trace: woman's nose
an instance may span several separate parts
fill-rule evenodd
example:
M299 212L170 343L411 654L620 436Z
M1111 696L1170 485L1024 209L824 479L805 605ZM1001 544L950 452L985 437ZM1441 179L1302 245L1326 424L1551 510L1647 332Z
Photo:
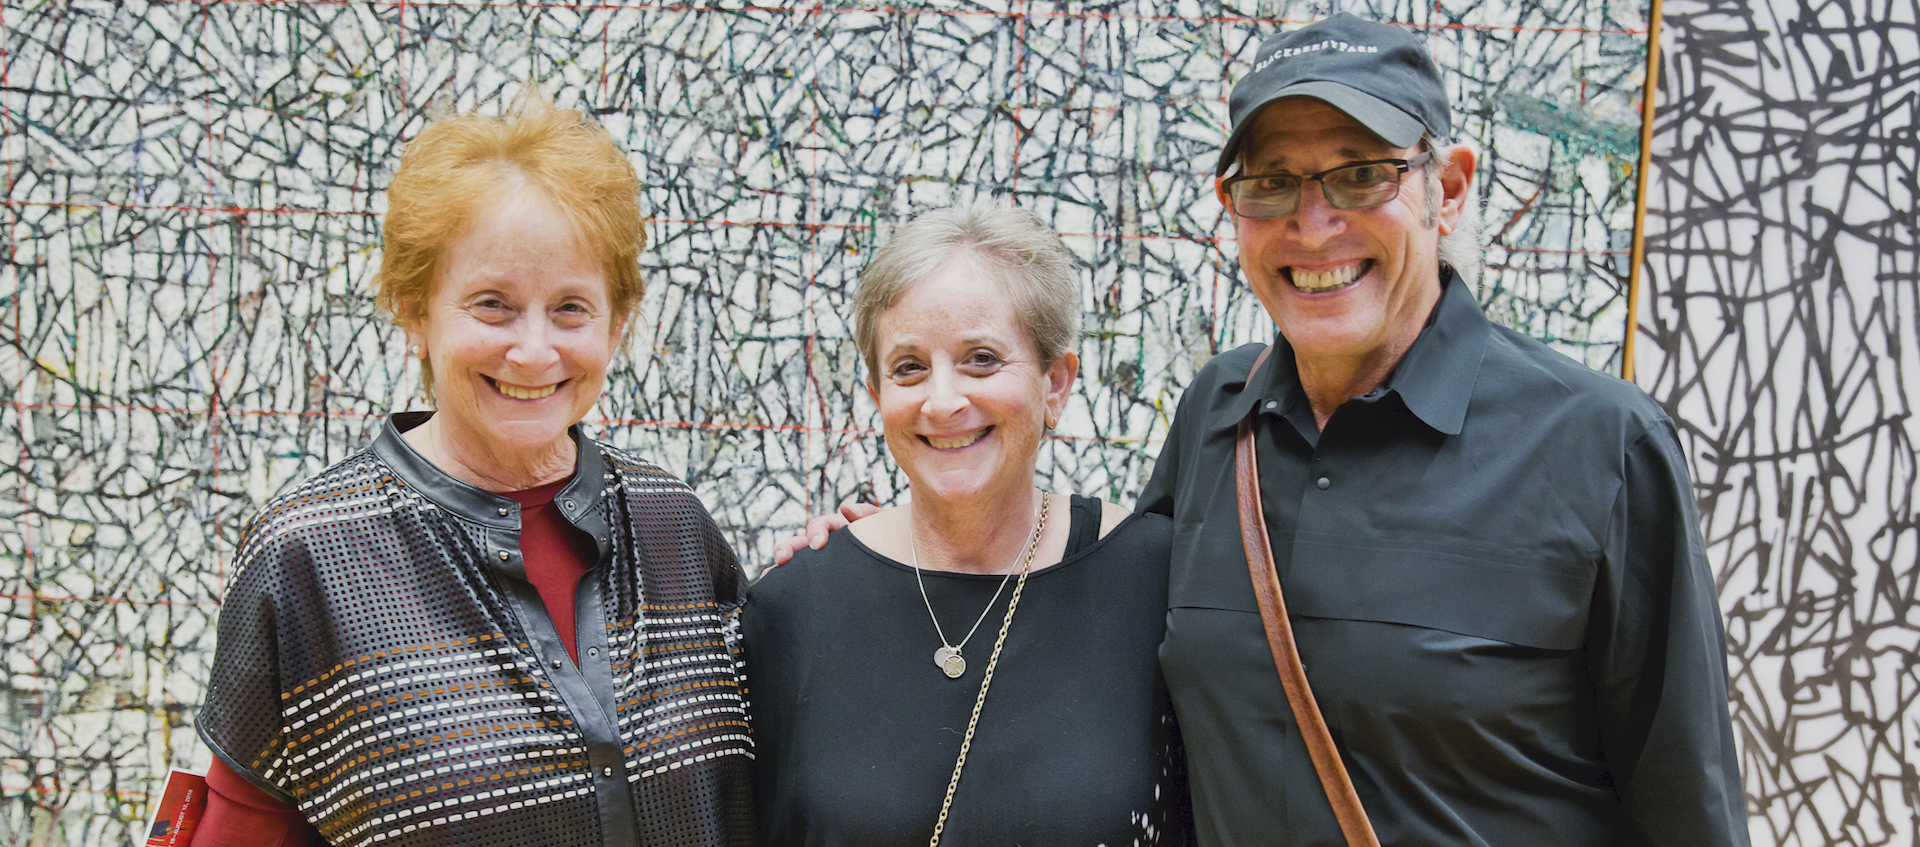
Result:
M928 379L928 395L924 406L928 415L942 418L955 416L965 409L970 402L965 393L959 377L951 368L942 368L936 367Z
M555 330L544 316L527 316L515 323L514 340L506 355L508 362L516 367L532 371L539 371L547 369L558 361L559 355L555 345Z

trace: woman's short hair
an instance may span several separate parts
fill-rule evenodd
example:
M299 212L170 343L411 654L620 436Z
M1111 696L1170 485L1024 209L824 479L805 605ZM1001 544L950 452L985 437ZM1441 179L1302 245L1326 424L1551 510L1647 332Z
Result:
M589 250L600 257L608 283L615 327L624 327L643 295L639 258L647 240L638 198L642 187L634 168L606 131L576 111L557 108L536 89L531 88L501 117L468 114L432 122L407 145L399 168L388 188L381 261L374 283L376 304L404 328L423 319L445 249L467 232L476 216L511 192L537 190L569 219ZM423 382L431 398L431 369L423 369Z
M1083 312L1078 262L1052 230L1034 213L980 197L918 215L892 235L861 272L853 299L855 343L867 366L869 384L878 385L877 322L882 313L893 306L907 290L956 261L967 261L979 274L999 282L1013 302L1019 319L1046 367L1077 346Z

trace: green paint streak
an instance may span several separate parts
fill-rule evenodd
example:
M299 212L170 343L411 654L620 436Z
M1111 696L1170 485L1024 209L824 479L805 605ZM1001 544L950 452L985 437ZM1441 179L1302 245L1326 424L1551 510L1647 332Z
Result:
M1595 153L1628 161L1637 161L1639 153L1639 125L1598 121L1576 108L1571 108L1516 92L1503 92L1493 98L1495 107L1503 112L1511 126L1548 137L1576 154Z

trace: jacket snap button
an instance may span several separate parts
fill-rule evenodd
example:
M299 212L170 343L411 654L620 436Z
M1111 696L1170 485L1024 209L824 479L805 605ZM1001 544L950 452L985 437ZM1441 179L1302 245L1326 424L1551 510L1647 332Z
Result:
M598 656L598 651L597 647L592 647L594 648L589 648L589 656L595 658Z
M509 515L509 510L504 507L498 507L497 510L497 514L503 517Z
M562 664L559 660L555 659L550 664L552 669L557 670L561 668Z
M1321 477L1315 482L1319 490L1326 490L1330 487L1331 483L1330 479L1326 477Z
M572 499L568 499L564 501L564 507L569 510L575 509L575 503Z
M613 775L613 769L610 767L604 767L603 770L603 776L611 778Z
M506 561L510 558L510 554L506 550L502 550L498 553L500 561ZM1323 483L1322 488L1326 487Z

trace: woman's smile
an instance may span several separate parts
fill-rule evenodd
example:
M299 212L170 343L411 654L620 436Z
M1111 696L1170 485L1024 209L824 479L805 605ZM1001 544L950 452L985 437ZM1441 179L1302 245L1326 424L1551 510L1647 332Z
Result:
M539 400L553 395L566 382L563 381L536 387L515 385L490 377L486 377L487 381L500 393L511 398L521 400Z
M993 431L994 427L989 426L984 428L956 436L943 437L930 435L922 435L921 440L938 450L954 450L970 446Z

